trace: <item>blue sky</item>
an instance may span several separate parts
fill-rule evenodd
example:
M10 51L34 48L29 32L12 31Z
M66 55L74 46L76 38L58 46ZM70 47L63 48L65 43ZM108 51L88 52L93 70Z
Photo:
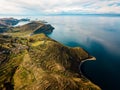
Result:
M112 14L110 13L115 14L120 14L120 0L0 0L0 15L34 15L51 14Z

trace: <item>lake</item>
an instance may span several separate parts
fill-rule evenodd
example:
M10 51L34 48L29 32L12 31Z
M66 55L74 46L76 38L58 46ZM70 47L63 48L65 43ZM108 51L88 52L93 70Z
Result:
M93 16L50 16L46 17L39 17L42 21L43 19L45 20L55 27L55 29L51 35L48 36L68 46L75 47L75 46L79 46L87 50L91 55L95 56L97 60L95 61L89 61L85 62L82 66L82 71L85 76L93 82L100 86L102 89L103 90L120 90L120 47L120 17L111 17Z
M95 56L97 60L95 61L87 61L84 63L83 64L81 69L84 75L93 82L98 85L103 89L101 90L120 90L120 47L120 17L116 17L112 16L113 17L105 16L38 16L32 17L34 16L28 18L32 19L36 19L44 20L51 24L55 29L52 34L51 34L48 36L60 42L65 45L69 46L74 47L78 46L83 48L89 52L91 56L92 55Z

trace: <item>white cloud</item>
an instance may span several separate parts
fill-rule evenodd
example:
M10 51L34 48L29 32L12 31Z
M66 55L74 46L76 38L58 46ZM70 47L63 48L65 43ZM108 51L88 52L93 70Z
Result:
M31 15L29 14L33 15L46 14L62 13L64 12L65 13L120 13L120 0L0 0L0 14L4 14L8 15L10 14L27 15Z

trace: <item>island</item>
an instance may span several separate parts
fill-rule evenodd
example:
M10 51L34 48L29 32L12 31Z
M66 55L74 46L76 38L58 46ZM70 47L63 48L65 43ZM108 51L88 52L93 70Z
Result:
M72 48L64 45L48 37L47 35L53 32L54 27L49 24L43 23L39 21L33 21L29 23L22 26L15 27L11 27L4 33L0 34L0 90L101 90L100 87L94 84L84 76L83 75L80 71L79 65L84 61L90 59L92 60L93 56L92 56L85 50L83 48L77 47Z

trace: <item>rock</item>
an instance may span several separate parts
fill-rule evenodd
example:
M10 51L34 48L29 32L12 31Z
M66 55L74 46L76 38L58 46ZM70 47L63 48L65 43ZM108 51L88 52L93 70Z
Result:
M0 56L4 56L0 58L0 62L2 60L1 64L0 65L0 90L9 90L7 89L16 90L101 90L98 86L94 84L80 73L79 72L79 66L81 62L91 57L86 51L79 47L73 48L65 46L54 40L49 38L44 34L37 34L29 37L9 37L8 39L4 39L8 37L0 36L0 38L2 41L0 44L0 52L4 51L8 51L10 53L0 53Z

